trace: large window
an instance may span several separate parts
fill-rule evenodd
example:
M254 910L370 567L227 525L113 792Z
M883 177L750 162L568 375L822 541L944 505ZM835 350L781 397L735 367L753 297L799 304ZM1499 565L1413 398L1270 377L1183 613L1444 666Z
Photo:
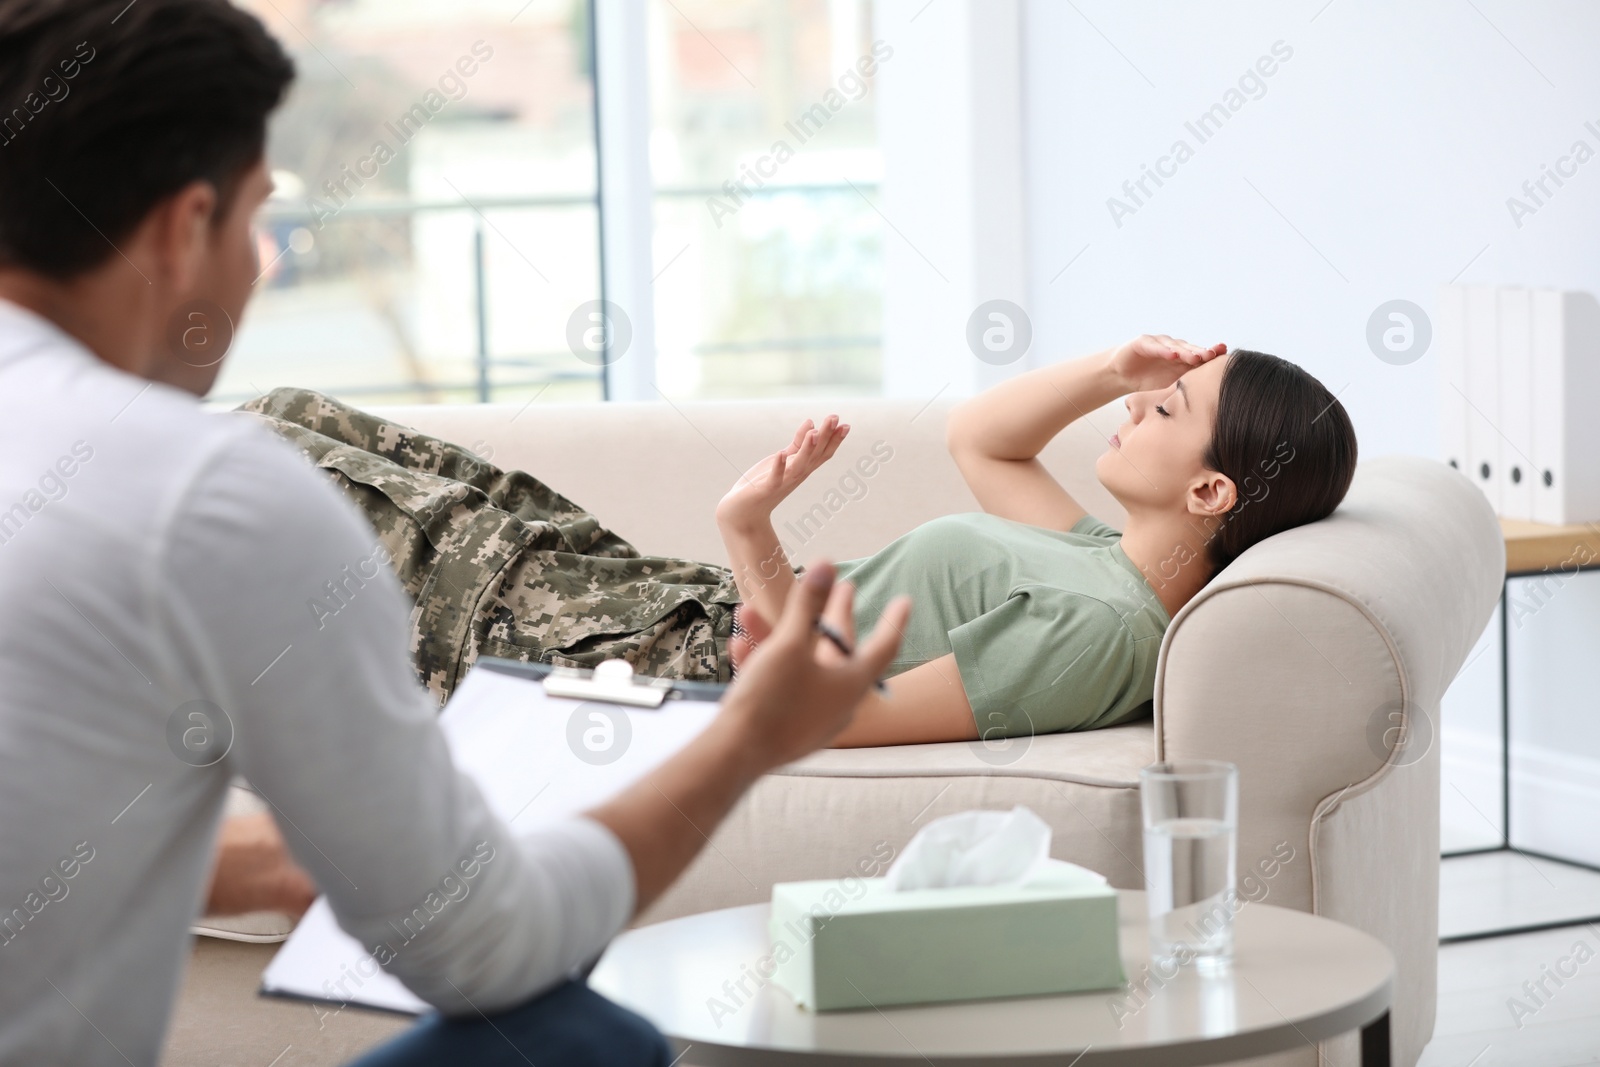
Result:
M569 348L570 316L603 293L591 12L587 0L243 0L295 55L299 76L269 135L269 160L278 188L258 227L263 275L213 398L232 403L279 385L310 386L359 403L597 399L602 395L599 366ZM652 0L649 11L650 158L655 190L653 235L641 235L635 254L650 258L655 300L656 381L667 395L746 395L812 391L877 391L881 258L871 77L859 73L874 66L866 0Z
M877 392L880 386L881 220L872 207L881 174L871 91L880 59L873 54L868 5L862 0L651 0L651 167L655 182L656 332L659 376L666 391L715 396L831 391Z

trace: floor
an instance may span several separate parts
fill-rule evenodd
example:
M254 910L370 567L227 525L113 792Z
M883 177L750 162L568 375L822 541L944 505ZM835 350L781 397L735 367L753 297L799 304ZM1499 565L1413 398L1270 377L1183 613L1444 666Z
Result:
M331 1011L321 1005L257 996L260 973L278 948L276 944L251 944L198 937L185 977L183 996L169 1026L162 1067L329 1067L343 1063L409 1025L409 1018L353 1008ZM270 1048L261 1036L272 1034Z
M1600 1064L1600 922L1531 933L1444 944L1440 948L1438 1012L1434 1036L1417 1067L1574 1067L1581 1064ZM1574 917L1600 915L1600 873L1508 852L1447 859L1441 867L1441 936L1448 936Z
M1579 918L1600 919L1600 871L1507 851L1447 858L1441 865L1440 936L1447 941L1464 935L1510 927L1523 928Z

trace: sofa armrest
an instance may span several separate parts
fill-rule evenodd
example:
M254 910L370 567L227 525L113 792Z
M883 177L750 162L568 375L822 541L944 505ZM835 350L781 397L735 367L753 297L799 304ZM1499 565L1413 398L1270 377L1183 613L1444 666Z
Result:
M1441 697L1492 614L1504 572L1504 547L1497 521L1481 492L1443 464L1410 457L1392 457L1361 464L1348 498L1332 518L1270 538L1241 555L1175 617L1164 640L1155 689L1157 759L1210 758L1231 760L1240 766L1240 878L1286 842L1295 852L1266 888L1271 901L1348 922L1384 940L1397 955L1396 1048L1420 1048L1432 1031L1437 943L1438 801L1437 721Z
M1241 763L1242 806L1252 820L1267 810L1329 811L1339 796L1362 791L1400 764L1415 762L1431 728L1439 701L1493 612L1504 571L1504 546L1497 522L1486 500L1465 478L1441 464L1412 457L1391 457L1361 464L1347 499L1330 519L1282 533L1245 551L1176 615L1164 639L1154 692L1157 758L1225 758ZM1417 743L1396 756L1397 722L1408 728ZM1240 829L1270 837L1288 828L1250 824Z

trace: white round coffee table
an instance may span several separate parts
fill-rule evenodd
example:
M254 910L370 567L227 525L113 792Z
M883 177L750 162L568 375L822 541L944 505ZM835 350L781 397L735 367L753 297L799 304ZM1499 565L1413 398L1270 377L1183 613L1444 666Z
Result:
M768 952L765 904L726 909L633 929L617 937L589 977L591 988L654 1022L694 1067L779 1067L906 1064L963 1067L985 1064L1098 1067L1185 1067L1229 1061L1290 1049L1361 1028L1362 1067L1390 1067L1389 1021L1394 965L1388 947L1365 933L1327 919L1265 904L1245 904L1236 917L1236 951L1231 973L1205 978L1186 968L1170 979L1149 969L1144 893L1121 891L1121 950L1130 985L1121 990L918 1006L816 1013L799 1008L781 987L757 984L756 961Z

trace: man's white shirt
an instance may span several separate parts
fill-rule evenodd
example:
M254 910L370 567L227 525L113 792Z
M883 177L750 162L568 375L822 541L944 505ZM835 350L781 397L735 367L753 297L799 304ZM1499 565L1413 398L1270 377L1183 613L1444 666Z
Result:
M627 851L608 829L582 817L517 834L488 812L475 784L458 773L408 660L408 600L388 567L372 569L377 536L330 482L249 416L205 413L193 396L116 371L45 319L0 300L0 1063L154 1064L189 949L188 927L200 912L225 790L232 775L243 775L268 803L296 858L314 877L344 928L366 946L419 996L449 1013L491 1012L531 998L595 956L632 915L635 883ZM307 606L359 566L361 582L335 617ZM403 925L444 885L453 899L425 924Z

